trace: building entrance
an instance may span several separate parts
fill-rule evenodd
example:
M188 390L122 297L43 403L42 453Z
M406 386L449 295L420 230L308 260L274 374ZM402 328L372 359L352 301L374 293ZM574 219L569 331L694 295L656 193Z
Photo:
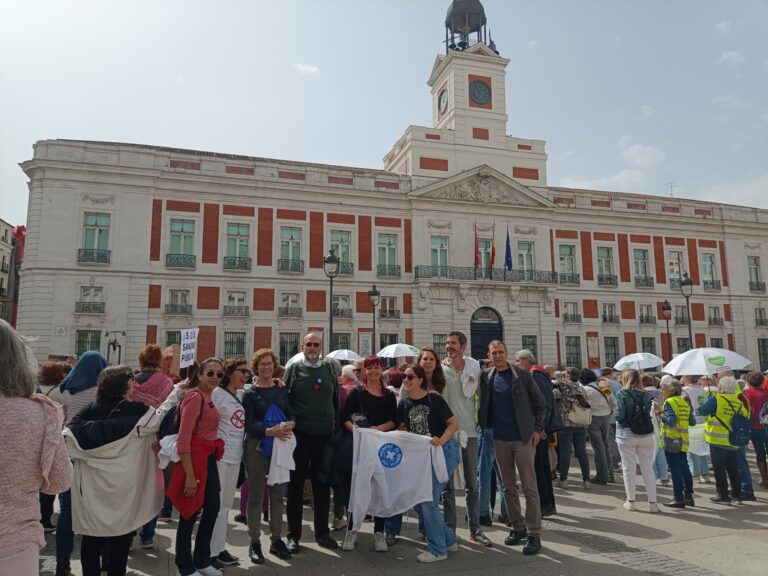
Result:
M503 324L500 316L494 309L487 307L483 307L476 310L471 319L471 356L478 360L487 359L487 353L488 343L494 340L503 340Z

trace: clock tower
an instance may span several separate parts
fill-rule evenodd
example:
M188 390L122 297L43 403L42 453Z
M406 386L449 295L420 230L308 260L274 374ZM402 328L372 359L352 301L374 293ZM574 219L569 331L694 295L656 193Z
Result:
M432 92L432 128L412 126L384 159L385 169L404 174L422 176L448 176L486 164L527 185L546 185L546 155L544 141L516 138L507 135L507 121L505 76L509 59L501 57L486 27L487 21L484 8L479 0L452 0L445 19L445 53L437 56L427 83Z

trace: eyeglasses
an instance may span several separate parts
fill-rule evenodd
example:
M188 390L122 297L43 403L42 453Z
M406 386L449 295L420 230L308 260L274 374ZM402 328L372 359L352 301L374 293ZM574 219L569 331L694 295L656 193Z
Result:
M410 381L418 377L414 374L406 374L405 373L404 378Z
M221 380L224 376L224 372L220 372L208 371L207 373L206 371L206 376L210 378L215 377Z
M318 342L305 342L304 345L306 347L314 347L318 348L322 345Z

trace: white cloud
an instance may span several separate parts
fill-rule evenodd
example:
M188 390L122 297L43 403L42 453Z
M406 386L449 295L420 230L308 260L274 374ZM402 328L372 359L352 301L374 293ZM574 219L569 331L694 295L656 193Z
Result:
M302 75L308 74L315 75L319 74L319 69L317 66L304 63L294 63L293 65L296 70Z
M732 26L732 21L721 21L716 24L715 27L716 32L722 34L727 34L731 32Z
M587 179L575 177L564 177L560 179L559 185L564 187L613 191L621 191L636 192L644 189L646 182L645 171L637 169L623 169L612 175L603 178Z
M530 48L535 48L538 46L538 42L534 40L530 40L529 42L528 40L527 47Z
M642 115L646 118L652 116L655 110L654 109L651 105L645 104L640 107Z
M622 158L630 165L639 168L652 168L663 164L666 159L664 152L661 148L653 146L649 146L637 144L633 144L622 151Z
M701 188L695 196L700 199L739 205L754 206L764 208L768 208L768 173L763 173L746 180L731 182L724 182L714 185Z
M720 57L717 62L720 63L732 65L736 65L745 62L746 58L742 51L736 50L730 50L722 53Z
M619 149L624 149L628 147L631 143L633 138L631 134L625 134L620 137L618 144Z
M722 110L727 111L741 110L746 108L746 103L742 96L738 94L726 94L728 95L717 96L711 100L711 104Z

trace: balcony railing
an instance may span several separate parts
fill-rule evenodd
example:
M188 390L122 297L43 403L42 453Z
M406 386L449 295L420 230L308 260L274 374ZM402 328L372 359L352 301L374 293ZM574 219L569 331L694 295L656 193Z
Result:
M564 313L563 316L563 322L566 323L581 323L582 321L582 314Z
M352 308L333 308L333 317L337 318L352 319Z
M226 270L236 270L251 271L251 257L239 257L225 256L223 260L223 268Z
M574 273L559 273L559 284L564 285L580 285L580 274Z
M377 267L377 277L401 277L401 267L398 265L390 265L378 264Z
M620 318L618 315L610 314L603 314L602 317L602 322L608 324L619 324L620 322Z
M635 288L653 288L655 285L655 281L653 277L645 276L635 276Z
M724 326L724 319L721 317L711 317L709 318L708 319L708 325L711 326Z
M105 312L105 302L75 302L75 313L86 313L101 314Z
M297 318L303 316L303 308L299 307L278 307L278 316L286 318Z
M617 286L618 282L617 277L618 276L614 275L598 274L597 281L599 286Z
M9 269L10 267L8 262L2 262L0 265L0 271L4 273L10 272L9 271Z
M278 259L278 272L291 273L304 273L304 260L296 259Z
M555 272L535 270L508 270L501 268L491 268L477 269L472 267L439 266L417 265L415 271L416 279L443 279L468 281L475 280L490 280L500 282L556 284L558 280L558 274Z
M718 280L703 280L703 287L705 291L721 291L721 282Z
M192 269L196 268L196 256L192 254L166 254L166 267L171 268L179 268Z
M755 320L755 325L761 327L763 327L768 326L768 318L764 317L756 317Z
M0 288L0 298L2 298L6 297L7 293L7 292L6 288L2 287L4 288ZM0 319L1 318L4 316L0 315Z
M165 315L192 315L192 304L165 304Z
M223 316L235 316L246 317L250 314L249 310L249 306L237 305L228 305L223 307Z
M347 262L340 262L339 267L339 276L350 276L354 275L354 264Z
M765 282L760 281L756 282L750 281L749 284L749 288L751 292L762 293L766 293L766 286Z
M654 325L658 322L655 316L640 315L639 320L640 324L649 325Z
M379 319L400 320L400 310L390 309L379 309Z
M82 249L78 249L77 258L77 262L82 263L109 264L111 260L111 250Z
M670 288L673 289L679 289L681 285L681 278L677 277L679 278L670 278Z
M685 316L679 317L681 316L675 316L674 321L675 325L687 325L691 322L690 321L689 317Z

